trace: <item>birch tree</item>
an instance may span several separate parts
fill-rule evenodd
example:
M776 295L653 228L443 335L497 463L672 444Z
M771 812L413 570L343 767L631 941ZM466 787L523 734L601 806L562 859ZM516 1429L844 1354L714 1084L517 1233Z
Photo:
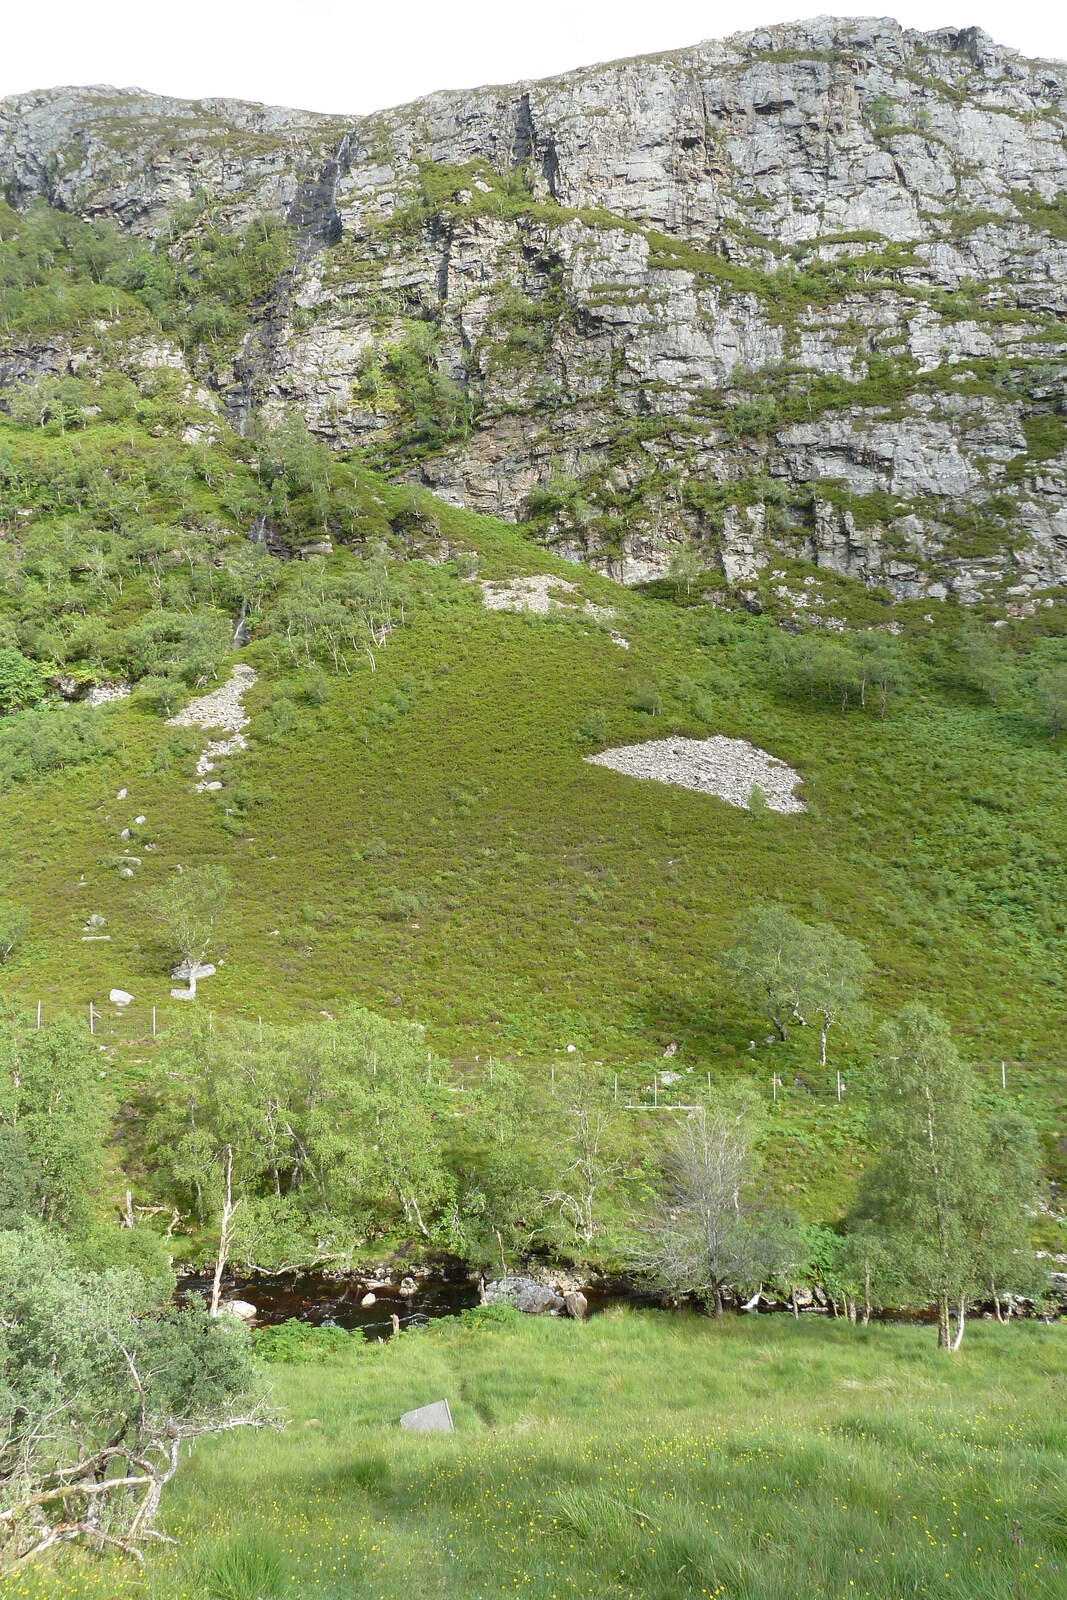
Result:
M56 1549L76 1542L95 1550L116 1550L142 1563L146 1541L163 1537L154 1527L164 1492L197 1437L272 1420L255 1393L246 1333L234 1317L211 1320L200 1302L184 1308L159 1304L135 1271L85 1272L76 1268L60 1240L40 1227L0 1233L0 1577L16 1571Z
M444 1160L438 1124L441 1108L441 1094L425 1056L419 1032L415 1028L392 1023L356 1006L349 1006L339 1016L334 1026L338 1050L350 1077L360 1085L365 1105L365 1135L386 1188L399 1204L406 1224L415 1228L423 1238L429 1238L450 1192L449 1176Z
M195 998L198 970L211 950L217 945L228 902L233 892L232 880L224 868L208 864L170 878L148 900L149 909L162 926L188 974L189 996Z
M613 1106L601 1085L591 1080L580 1066L557 1076L553 1106L549 1108L549 1127L555 1142L558 1176L555 1188L546 1196L546 1204L556 1209L560 1219L568 1226L576 1243L588 1251L602 1228L601 1216L604 1194L621 1169L617 1143L618 1119Z
M759 1178L762 1166L757 1147L759 1113L751 1097L739 1095L696 1110L672 1133L663 1155L657 1199L640 1224L640 1241L634 1253L635 1265L644 1277L672 1294L689 1296L722 1315L725 1296L788 1272L795 1250L789 1226L760 1191Z
M29 922L29 913L26 908L10 900L0 900L0 965L6 964L16 946L22 937Z
M1034 1287L1033 1255L1027 1239L1028 1209L1033 1202L1037 1185L1036 1146L1012 1112L1009 1121L983 1110L974 1073L961 1061L946 1021L918 1003L907 1007L885 1028L875 1084L874 1132L881 1151L864 1176L859 1214L879 1228L894 1287L911 1304L936 1306L939 1348L955 1353L963 1340L968 1302L994 1282L1000 1293Z
M742 919L735 943L720 957L723 970L745 997L771 1022L780 1041L787 1041L789 1024L794 1020L803 1020L800 1007L807 970L806 961L807 929L800 920L779 904L759 904L751 908Z
M834 1024L856 1022L863 1016L863 996L873 965L860 945L840 933L830 924L815 924L808 929L802 956L801 1003L806 1014L816 1019L820 1035L820 1065L825 1067L827 1060L827 1035Z
M786 1041L790 1024L817 1021L820 1037L820 1065L826 1065L827 1035L834 1024L858 1020L862 1015L862 997L872 966L861 946L828 924L807 924L779 904L761 904L751 908L744 917L734 944L721 958L721 966L747 999L771 1022L780 1041Z

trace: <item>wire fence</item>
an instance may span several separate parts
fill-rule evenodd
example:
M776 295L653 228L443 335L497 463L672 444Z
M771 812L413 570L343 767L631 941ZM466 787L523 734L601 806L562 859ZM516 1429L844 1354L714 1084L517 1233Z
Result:
M785 1070L735 1054L689 1066L676 1058L607 1064L576 1053L561 1054L560 1064L526 1056L476 1057L467 1060L430 1057L428 1072L458 1094L492 1087L501 1069L541 1081L546 1093L554 1094L578 1069L585 1083L599 1082L606 1099L622 1113L689 1113L707 1105L721 1088L742 1077L764 1092L774 1106L816 1102L847 1105L851 1093L848 1073L837 1068L793 1066ZM201 995L193 1002L174 998L149 1005L124 998L124 991L111 991L120 997L85 1001L77 1011L102 1050L149 1049L164 1042L173 1027L189 1018L191 1004L207 1012L209 1029L216 1019L271 1026L262 1016L216 1012ZM972 1063L987 1087L1013 1094L1035 1063L1008 1058ZM71 1009L39 1000L31 1004L31 1025L40 1028Z

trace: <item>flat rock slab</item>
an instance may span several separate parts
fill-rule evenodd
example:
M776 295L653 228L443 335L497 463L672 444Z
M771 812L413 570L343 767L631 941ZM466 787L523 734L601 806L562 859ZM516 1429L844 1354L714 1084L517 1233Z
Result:
M455 1430L447 1398L406 1412L400 1419L400 1427L405 1430L419 1432L451 1432Z
M611 750L584 758L590 762L630 776L676 785L717 797L736 807L748 809L754 787L762 791L768 809L789 814L806 810L804 803L793 793L802 776L784 762L744 740L715 736L703 740L674 737Z

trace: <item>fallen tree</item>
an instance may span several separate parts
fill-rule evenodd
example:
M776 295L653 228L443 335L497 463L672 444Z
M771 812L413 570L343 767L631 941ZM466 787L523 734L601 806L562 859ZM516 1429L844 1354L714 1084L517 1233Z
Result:
M155 1526L162 1494L194 1441L201 1436L274 1422L262 1397L257 1397L246 1332L233 1317L212 1318L199 1300L183 1307L165 1305L134 1271L79 1272L62 1241L39 1226L0 1233L0 1575L73 1541L118 1550L142 1562L145 1541L164 1537Z

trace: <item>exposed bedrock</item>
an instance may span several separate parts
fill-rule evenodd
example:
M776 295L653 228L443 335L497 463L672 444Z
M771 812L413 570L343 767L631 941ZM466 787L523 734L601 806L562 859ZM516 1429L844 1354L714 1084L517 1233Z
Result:
M329 117L221 100L186 103L115 89L45 91L0 102L0 186L19 207L36 198L159 236L177 207L207 195L212 220L237 228L266 212L286 215L297 243L294 261L231 366L189 374L241 427L255 409L271 422L294 412L336 449L365 451L389 471L458 503L532 523L545 541L628 582L664 574L679 544L695 543L728 584L758 583L776 563L795 559L907 598L994 600L1010 613L1058 601L1067 582L1067 66L1026 60L974 29L913 33L890 21L821 19L526 84L442 94L370 117ZM66 369L80 352L58 339L0 351L0 385ZM431 385L419 400L392 354L416 329Z

